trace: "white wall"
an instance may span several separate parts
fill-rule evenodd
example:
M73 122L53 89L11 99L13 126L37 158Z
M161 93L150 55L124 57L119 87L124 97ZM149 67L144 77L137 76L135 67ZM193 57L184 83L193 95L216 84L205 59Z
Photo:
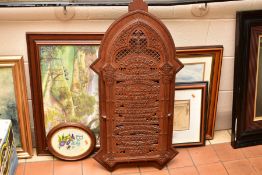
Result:
M235 17L236 11L243 10L262 9L262 0L242 0L244 1L216 3L208 4L209 11L208 14L202 17L197 17L191 14L192 7L197 7L200 5L187 5L172 7L149 7L150 11L164 22L170 31L177 46L221 45L224 45L224 53L218 105L216 128L218 130L231 128L231 119L233 91L233 72L235 37ZM28 92L28 100L30 108L31 121L33 126L32 106L30 88L28 64L26 38L26 32L105 32L112 22L127 11L127 7L78 7L68 8L68 15L71 20L60 20L63 15L63 11L62 7L44 7L42 8L18 8L0 9L0 55L23 55L25 62L26 73Z

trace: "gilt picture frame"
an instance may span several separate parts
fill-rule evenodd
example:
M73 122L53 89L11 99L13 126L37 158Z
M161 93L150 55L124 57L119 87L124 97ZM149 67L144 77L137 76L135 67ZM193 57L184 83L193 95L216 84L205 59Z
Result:
M262 113L261 109L262 87L261 77L262 51L262 43L261 45L262 37L262 13L261 9L256 11L249 11L237 12L236 23L236 43L235 52L234 75L233 107L232 112L232 122L231 143L234 148L238 148L253 145L262 144Z
M174 109L173 132L172 143L174 147L197 146L201 146L205 145L205 141L206 139L205 135L206 127L207 101L208 89L208 82L204 82L184 83L177 83L176 86L175 91L176 96L175 97Z
M212 46L208 46L186 47L178 47L176 52L179 60L184 64L184 68L178 73L176 79L176 83L192 82L203 81L207 81L209 85L208 90L207 122L206 139L213 139L214 135L215 125L216 119L217 105L219 89L221 70L223 54L223 46L219 45Z
M24 66L24 61L22 56L0 56L0 75L1 73L0 82L1 86L0 87L1 94L0 95L0 119L7 119L11 120L13 127L14 137L15 141L15 145L17 149L18 158L30 158L33 153L31 132L29 111L27 94L26 87L25 71Z
M95 133L97 141L99 141L99 110L98 101L99 103L98 88L98 76L89 67L92 62L96 60L100 42L104 34L96 33L26 33L27 38L29 65L31 84L33 111L36 137L37 155L46 155L50 154L48 148L46 136L51 129L60 123L69 122L78 122L83 124L91 129ZM99 147L99 142L95 143Z

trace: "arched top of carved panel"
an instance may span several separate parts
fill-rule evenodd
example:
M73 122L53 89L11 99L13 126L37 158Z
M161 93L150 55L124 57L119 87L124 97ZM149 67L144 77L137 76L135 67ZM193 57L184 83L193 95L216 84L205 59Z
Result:
M168 62L171 66L175 68L174 72L178 72L182 67L182 65L176 57L175 54L176 52L174 43L171 35L168 30L162 22L150 14L142 10L135 10L128 13L121 18L114 22L107 31L104 36L104 38L101 43L98 60L92 66L95 71L100 75L101 68L107 63L113 63L123 58L129 54L137 53L138 54L144 54L150 56L155 59L160 61L161 64Z
M157 35L158 34L153 31L149 31L152 29L150 27L142 23L139 22L135 23L131 26L123 31L123 35L119 35L116 39L114 43L109 48L109 54L111 59L111 63L118 62L123 59L130 55L134 54L147 56L151 57L154 61L159 62L161 61L161 55L164 55L164 50L162 46L163 42L162 44L158 39Z

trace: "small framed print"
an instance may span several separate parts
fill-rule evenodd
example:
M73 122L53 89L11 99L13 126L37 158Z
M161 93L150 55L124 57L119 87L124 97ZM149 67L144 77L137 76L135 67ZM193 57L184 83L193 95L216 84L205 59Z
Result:
M197 47L177 47L177 56L180 61L184 64L184 68L176 75L176 83L193 82L203 81L207 81L209 86L208 88L207 117L207 124L206 139L212 139L214 135L215 124L216 118L217 104L219 88L221 70L223 51L223 46L199 46Z
M176 84L176 86L174 110L173 131L172 144L177 147L182 146L198 146L205 145L205 129L207 98L208 86L208 82L196 82L194 83L182 83Z
M66 160L78 160L83 158L87 156L94 150L95 146L95 137L91 130L83 125L78 123L62 123L58 125L51 129L47 136L47 142L49 150L53 155L61 159Z

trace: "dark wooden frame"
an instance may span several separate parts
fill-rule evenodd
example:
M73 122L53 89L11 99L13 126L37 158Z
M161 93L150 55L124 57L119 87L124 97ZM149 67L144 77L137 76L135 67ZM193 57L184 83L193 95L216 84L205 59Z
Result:
M50 154L48 150L46 136L44 121L43 101L42 92L41 78L40 61L38 52L37 45L42 44L54 44L54 41L61 45L70 45L75 44L73 45L93 44L91 43L98 44L102 40L103 34L99 33L27 33L26 35L27 39L28 55L30 75L31 89L32 97L33 111L35 131L36 145L37 155L48 155Z
M203 56L211 56L213 57L212 64L212 68L210 77L209 88L208 96L207 117L207 122L206 139L213 139L214 135L215 126L217 109L217 104L219 91L220 79L222 63L223 55L223 46L219 45L215 45L211 46L207 46L187 47L180 47L176 48L177 50L177 57L180 58L195 57L197 58Z
M16 149L18 157L19 158L28 158L32 157L33 153L33 149L31 132L30 121L30 117L29 112L27 92L26 87L26 83L24 67L24 60L22 56L0 56L0 68L11 68L12 70L12 76L14 85L14 89L16 101L17 115L19 124L19 128L21 143L21 147L20 147Z
M234 91L233 98L232 121L232 128L231 143L234 148L236 148L258 144L262 144L262 121L253 121L254 115L255 100L256 86L257 64L258 54L258 36L262 34L262 11L260 10L258 11L246 11L237 13L236 34L235 62L234 73Z
M92 131L88 128L81 124L77 123L62 123L58 125L51 129L47 136L47 144L50 152L55 156L61 159L66 160L77 160L82 159L86 157L92 153L95 147L96 140L94 135ZM61 154L60 154L54 150L52 146L51 141L53 135L60 130L64 129L66 128L76 128L81 130L85 132L89 135L91 140L91 144L88 150L84 153L80 155L71 157L65 156Z
M202 82L183 83L176 83L175 90L186 90L197 89L201 89L202 93L201 102L201 115L200 138L200 142L193 142L177 144L173 144L174 147L178 147L195 146L203 146L205 145L206 137L205 138L207 119L207 114L208 88L208 82L204 81ZM174 117L176 117L175 115Z

